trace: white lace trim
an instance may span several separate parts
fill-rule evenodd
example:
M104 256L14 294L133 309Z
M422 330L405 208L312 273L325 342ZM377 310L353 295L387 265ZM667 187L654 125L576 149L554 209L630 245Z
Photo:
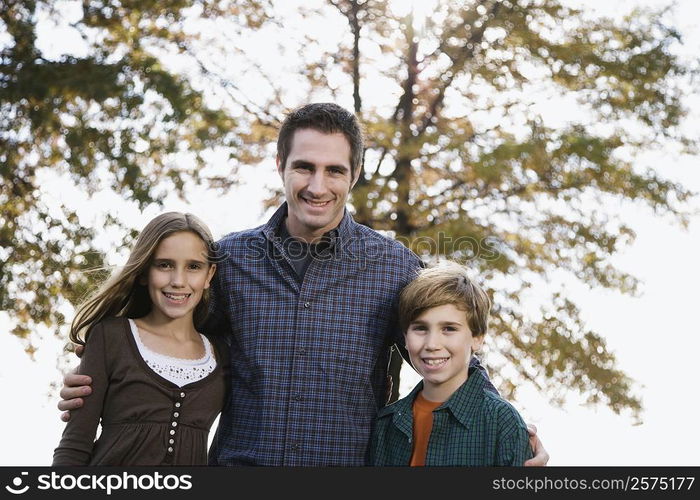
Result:
M217 362L212 354L212 346L206 337L200 334L205 348L205 354L202 358L196 359L188 359L172 357L158 353L146 347L141 340L138 328L133 320L129 319L129 324L140 354L149 367L159 375L180 387L202 379L214 371Z

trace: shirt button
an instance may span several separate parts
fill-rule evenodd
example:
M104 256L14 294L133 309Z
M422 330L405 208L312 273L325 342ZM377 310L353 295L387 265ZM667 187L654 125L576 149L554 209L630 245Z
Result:
M298 451L300 449L300 445L299 443L295 443L291 445L291 449L294 451Z
M301 401L302 399L302 395L297 393L298 394L295 394L293 398L294 398L295 401Z
M179 416L179 412L176 412L173 414L174 418L178 418Z
M172 453L173 452L173 448L171 447L169 447L168 450L169 453Z
M180 408L181 404L180 402L176 402L175 405L176 408Z
M306 354L307 350L306 349L302 347L303 348L299 348L298 351L299 354L302 355Z
M174 442L174 439L170 438L172 439L169 439L169 444L174 444L175 440Z
M185 397L185 393L183 392L180 393L180 398L184 398Z
M173 429L170 430L170 435L174 435L175 434L175 430Z
M304 305L305 308L309 308L310 306L310 302L305 302Z
M172 427L176 427L177 426L177 422L172 422Z

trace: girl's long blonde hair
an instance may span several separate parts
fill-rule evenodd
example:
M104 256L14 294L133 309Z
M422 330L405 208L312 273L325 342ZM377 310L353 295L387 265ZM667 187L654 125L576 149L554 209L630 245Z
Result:
M118 268L98 289L79 305L70 328L70 338L73 343L84 344L91 329L100 321L111 316L138 318L147 315L151 310L152 304L146 285L141 284L139 279L145 275L158 245L163 239L176 232L189 231L201 238L207 250L207 261L211 264L215 260L212 235L206 225L197 217L189 213L167 212L156 217L147 224L139 235L126 263L122 268ZM208 310L209 296L206 289L201 300L194 310L194 325L201 325L206 317Z

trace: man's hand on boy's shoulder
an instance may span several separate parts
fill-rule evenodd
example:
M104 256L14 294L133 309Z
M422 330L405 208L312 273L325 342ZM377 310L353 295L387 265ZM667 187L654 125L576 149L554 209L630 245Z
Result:
M70 419L70 411L82 407L84 403L82 396L88 396L91 392L91 387L92 379L86 375L78 375L74 370L65 375L63 379L64 384L60 392L61 401L58 402L58 409L64 412L60 415L61 421L68 422ZM84 346L77 344L74 348L74 353L79 357L83 356Z
M550 456L544 448L537 434L537 427L531 424L527 424L529 436L530 444L533 450L534 457L524 462L523 466L546 466L549 460Z

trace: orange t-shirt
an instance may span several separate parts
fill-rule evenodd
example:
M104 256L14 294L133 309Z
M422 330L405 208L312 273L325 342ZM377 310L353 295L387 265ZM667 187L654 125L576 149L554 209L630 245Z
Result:
M412 453L410 461L410 466L424 466L433 422L433 411L443 403L441 402L433 402L425 399L420 392L416 397L413 404L413 442Z

